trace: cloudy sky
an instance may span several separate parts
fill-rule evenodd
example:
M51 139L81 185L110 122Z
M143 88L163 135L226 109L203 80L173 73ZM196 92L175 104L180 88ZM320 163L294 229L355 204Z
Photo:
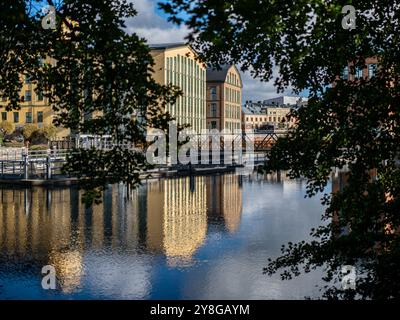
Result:
M127 27L129 32L134 32L147 39L148 43L162 43L183 41L188 32L187 28L184 26L178 27L168 22L166 18L157 9L157 4L158 0L131 0L139 14L135 18L127 20ZM242 75L244 87L243 90L243 101L250 100L257 101L278 96L272 82L266 83L261 82L252 78L248 72ZM285 94L291 94L290 91Z

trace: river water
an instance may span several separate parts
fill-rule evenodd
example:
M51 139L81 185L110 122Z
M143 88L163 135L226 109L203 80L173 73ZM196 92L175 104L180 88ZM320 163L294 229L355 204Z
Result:
M123 186L111 186L105 193L101 204L86 209L79 201L80 192L74 188L56 189L35 188L31 189L0 189L0 299L298 299L321 296L316 285L321 284L322 271L318 270L290 281L281 281L279 275L271 277L262 274L263 267L267 264L267 259L279 255L281 244L308 239L310 229L321 224L322 207L318 197L305 200L305 182L288 180L284 175L258 175L242 176L228 174L217 176L200 176L148 181L142 186L128 194ZM57 286L55 290L43 290L41 269L46 265L54 266L57 276Z

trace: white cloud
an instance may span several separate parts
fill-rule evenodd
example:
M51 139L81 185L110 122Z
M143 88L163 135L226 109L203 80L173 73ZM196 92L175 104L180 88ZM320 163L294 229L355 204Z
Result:
M188 33L187 28L184 26L178 27L167 21L167 19L160 16L156 13L157 0L131 0L138 13L136 17L128 19L126 22L128 32L133 32L146 39L149 44L157 43L182 42Z
M156 13L157 4L158 0L131 0L135 8L138 12L137 16L126 21L127 28L128 32L133 32L146 39L149 44L158 43L179 42L184 41L185 37L188 33L188 29L184 26L178 27L167 21L167 19L161 16ZM272 81L266 83L252 77L249 72L242 73L243 86L243 102L247 100L257 101L278 96L278 95ZM292 90L288 90L285 94L290 94Z
M187 31L183 28L179 29L175 29L171 30L171 29L148 28L142 28L136 27L138 28L134 28L134 32L146 39L149 44L163 43L180 42L184 41L184 37L187 35Z
M250 74L250 72L242 72L243 92L243 103L247 100L252 100L253 102L260 101L278 96L277 91L273 84L273 80L266 82L262 82L258 79L254 79ZM284 92L287 94L291 94L290 90L287 91L289 92Z

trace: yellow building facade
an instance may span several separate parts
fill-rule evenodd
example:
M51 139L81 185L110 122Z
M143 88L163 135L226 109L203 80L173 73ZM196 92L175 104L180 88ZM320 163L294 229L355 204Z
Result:
M170 104L166 107L168 112L175 118L178 125L189 124L192 130L199 132L206 127L206 69L205 64L199 61L197 53L188 45L181 43L175 44L168 44L150 45L152 54L155 64L153 77L159 83L165 85L172 84L177 86L183 91L183 95L177 99L176 104Z
M27 124L35 124L39 129L53 124L54 114L51 106L48 101L41 92L36 92L36 85L33 83L28 75L21 75L21 80L23 84L20 94L20 110L5 111L5 107L9 101L4 97L0 97L0 109L1 115L0 122L7 121L13 124L16 129L24 127ZM58 138L66 137L69 133L69 129L58 128L57 135ZM45 63L54 63L54 59L48 59Z
M181 43L176 44L156 45L151 46L151 53L155 62L153 78L159 83L164 85L171 84L178 86L183 92L183 96L179 97L175 104L171 104L167 105L167 110L176 120L179 125L189 124L192 129L198 132L206 128L206 69L205 64L199 61L197 53L188 45ZM35 84L30 81L29 77L23 76L23 86L21 92L20 110L6 111L5 106L8 100L0 97L0 105L1 117L0 121L7 121L13 123L16 128L20 128L28 124L35 124L40 128L53 124L54 113L47 99L40 93L35 93ZM66 137L70 132L69 130L60 128L57 134L58 138Z
M291 107L280 107L269 106L262 108L264 109L257 113L250 112L248 109L245 109L242 115L243 118L242 125L243 130L259 130L266 129L270 127L277 130L281 129L284 130L288 129L292 127L296 124L296 119L293 117L289 118L288 116L292 109Z
M273 125L275 129L287 129L293 127L295 124L295 120L293 117L289 119L289 117L288 116L292 109L291 107L266 107L267 122L269 125Z

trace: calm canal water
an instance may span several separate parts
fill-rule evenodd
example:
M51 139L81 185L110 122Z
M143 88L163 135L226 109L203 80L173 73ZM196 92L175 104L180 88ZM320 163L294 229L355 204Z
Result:
M261 274L268 258L278 256L282 243L308 239L310 229L319 225L323 209L318 198L305 200L305 181L288 181L282 176L239 176L233 175L188 177L148 182L138 189L131 192L128 200L125 188L117 186L110 187L105 194L102 203L86 210L79 200L79 193L75 188L46 190L41 188L29 189L0 189L0 299L302 299L306 296L319 297L319 290L314 286L321 283L321 270L290 281L281 281L278 275L271 277ZM53 265L57 272L57 290L43 290L41 286L41 270L44 265Z

